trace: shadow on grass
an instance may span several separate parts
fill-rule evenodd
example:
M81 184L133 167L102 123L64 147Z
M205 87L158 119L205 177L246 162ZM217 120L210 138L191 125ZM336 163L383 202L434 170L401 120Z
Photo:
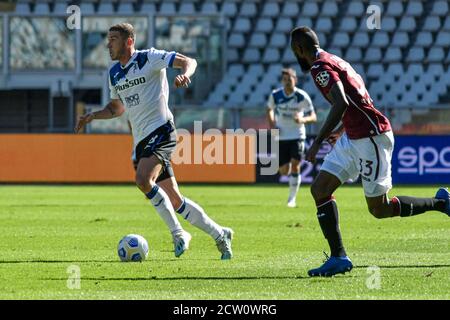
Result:
M168 281L191 280L195 281L200 280L282 280L311 279L307 276L231 276L227 277L211 276L191 276L169 277L164 277L150 276L148 277L120 277L116 278L98 277L82 277L81 280L102 281ZM67 281L67 278L42 278L39 280L56 280L60 281L62 280Z

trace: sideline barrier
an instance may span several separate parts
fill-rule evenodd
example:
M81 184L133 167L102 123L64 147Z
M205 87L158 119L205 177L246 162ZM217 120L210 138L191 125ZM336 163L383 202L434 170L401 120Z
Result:
M130 135L91 134L87 135L63 134L0 134L0 182L31 183L123 183L134 182L134 172L131 161L132 139ZM251 183L256 180L255 165L246 160L246 164L173 164L178 182L196 182ZM205 147L217 141L215 137L211 142L199 140L192 136L190 141L202 143L202 153L212 153L215 157L214 151ZM251 148L246 147L246 158L250 154ZM179 162L176 158L179 150L174 153L174 162ZM192 156L194 153L194 143L191 147ZM224 135L218 135L218 139L224 138ZM237 152L237 143L233 148ZM179 139L185 137L180 134Z

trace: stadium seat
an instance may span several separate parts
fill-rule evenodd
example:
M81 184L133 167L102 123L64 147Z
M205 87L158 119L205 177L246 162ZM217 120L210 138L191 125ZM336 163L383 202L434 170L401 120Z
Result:
M249 46L252 47L261 48L266 47L267 43L267 39L265 34L263 33L253 33L250 38Z
M434 47L429 50L427 58L427 62L440 62L444 60L445 56L444 49L443 51L442 47Z
M279 62L280 58L280 54L278 49L269 47L264 51L263 58L262 58L264 63L274 63Z
M302 9L302 13L301 16L306 17L314 17L318 16L319 12L318 4L315 2L305 2Z
M434 45L444 47L450 47L450 32L448 31L442 31L437 34L436 39Z
M39 2L35 4L34 11L33 11L35 14L48 15L50 12L49 4L45 2Z
M322 32L329 33L331 30L333 26L330 18L326 17L321 17L316 20L315 31L318 32Z
M214 15L218 13L219 11L216 3L206 2L202 4L201 9L201 13L207 15Z
M339 47L332 47L334 46L327 48L327 51L337 56L342 57L343 57L343 53L341 48Z
M401 77L404 75L405 71L402 63L392 63L387 67L386 72L387 76L395 80L396 81Z
M284 51L282 58L282 62L285 64L292 64L297 63L297 60L292 51L290 48L286 48Z
M26 14L30 13L30 6L29 1L21 1L19 0L16 4L15 9L15 13L18 14Z
M347 16L360 17L364 15L365 13L365 8L363 3L359 1L353 1L349 3L347 11Z
M87 2L83 2L81 3L80 4L80 11L84 14L94 14L95 12L95 8L93 3Z
M246 44L245 39L242 33L232 33L229 38L228 41L228 45L233 48L243 48L245 45Z
M384 69L382 64L378 63L373 63L368 66L367 75L368 77L376 79L383 75L384 73Z
M299 14L299 6L296 2L286 1L284 4L282 11L282 16L286 17L290 17L293 18L298 16Z
M118 7L117 12L120 13L132 14L136 12L135 11L133 4L137 1L131 0L125 1L127 2L120 1Z
M326 16L333 17L337 16L338 12L338 7L335 1L331 0L329 1L325 1L322 6L320 14L322 16Z
M229 48L227 50L226 57L227 63L234 62L238 61L239 59L239 55L237 49Z
M244 18L240 17L241 18L237 18L234 25L234 31L242 32L246 32L250 31L251 27L251 26L250 22L248 18ZM259 31L261 30L256 30Z
M415 46L424 47L428 47L433 43L433 39L431 33L429 32L423 31L418 33L415 44Z
M255 31L258 32L263 32L267 33L272 31L273 29L273 24L272 19L268 18L259 18L257 21Z
M446 31L450 31L450 16L447 16L443 25L442 30Z
M423 59L424 61L425 56L423 48L417 47L412 47L409 51L407 56L406 59L407 62L421 62Z
M446 58L445 59L445 63L448 63L446 64L450 63L450 50L449 50ZM450 81L450 77L448 80ZM449 69L450 71L450 68Z
M440 29L441 25L441 23L439 17L433 16L429 16L427 17L426 18L423 27L423 31L429 31L434 32Z
M408 67L406 73L407 74L410 76L420 77L420 75L424 73L423 65L420 63L412 63L408 65Z
M355 18L353 17L346 17L341 20L341 21L339 29L340 31L351 32L355 32L353 31L357 29L357 22Z
M348 34L344 32L337 32L336 34L335 32L331 45L333 46L343 48L341 47L346 47L349 45L350 41Z
M375 47L379 47L383 48L389 45L389 37L387 33L388 32L378 31L374 34L374 35L372 39L371 46Z
M374 48L370 47L366 50L365 55L365 59L364 57L365 62L379 62L382 60L382 56L381 51L379 48Z
M255 78L262 76L264 72L264 68L263 65L259 64L251 64L246 72L250 75Z
M352 42L352 46L361 47L367 47L369 44L369 37L367 32L358 32L354 34Z
M320 44L321 47L326 48L328 45L327 41L327 37L326 37L325 33L321 32L317 32L316 34L319 40Z
M285 33L289 33L293 28L292 20L288 18L284 17L280 17L277 21L275 28L276 31Z
M392 45L402 48L404 48L408 46L409 44L409 40L408 33L399 31L397 32L395 32L392 39Z
M69 5L68 0L57 0L53 8L53 13L58 14L66 15L66 12Z
M304 17L300 16L297 20L295 24L296 28L298 26L306 26L312 28L314 27L314 24L311 18L307 17Z
M445 16L448 14L449 8L448 2L444 0L442 0L434 2L433 7L431 13L432 15L441 16Z
M244 73L244 66L241 64L233 64L231 65L230 65L227 72L228 76L236 78L241 77Z
M275 47L280 48L285 47L288 45L287 40L285 34L281 33L273 33L270 40L269 44L271 47ZM290 48L289 49L290 51Z
M145 13L143 14L150 13L156 13L156 7L154 3L143 2L139 10L140 13Z
M345 59L346 60L350 62L358 62L362 60L362 53L360 48L354 47L356 48L350 47L346 50Z
M414 18L409 16L403 16L400 21L398 29L400 31L406 31L411 32L416 30L416 22Z
M221 13L225 15L227 17L232 17L236 16L237 12L237 7L236 3L233 2L229 2L225 1L222 6L221 11Z
M248 63L255 63L260 62L261 56L259 50L255 48L248 48L244 50L243 62Z
M395 19L395 18L387 16L388 17L383 17L381 20L381 30L388 32L393 32L397 27L397 23ZM362 20L363 24L367 30L366 22L366 20L364 17Z
M188 15L195 14L196 10L195 11L195 7L193 3L188 2L186 3L181 3L178 12L179 14Z
M402 16L403 10L403 6L402 2L398 0L393 0L395 1L389 1L386 12L386 16L389 16L398 17Z
M396 47L388 47L385 54L384 61L387 62L400 62L402 58L402 54L400 48Z
M256 16L257 10L255 3L249 2L244 2L241 7L239 13L240 16L249 17L251 17Z
M279 6L277 2L266 2L264 5L262 13L262 16L269 17L276 17L280 14L280 10Z
M367 81L367 77L364 66L362 63L356 62L351 64L353 65L352 66L355 71L362 77L364 81Z
M405 14L408 16L412 16L417 17L422 15L423 11L423 6L421 1L419 0L412 0L414 1L409 1L406 9Z
M170 2L163 2L160 7L158 13L161 14L169 14L167 15L175 14L176 12L176 8L174 3Z
M444 74L444 69L442 64L440 63L430 63L427 68L426 72L433 75L435 78L439 77Z
M111 0L107 1L102 1L100 2L98 7L97 12L101 14L113 14L114 12L114 8L113 4Z

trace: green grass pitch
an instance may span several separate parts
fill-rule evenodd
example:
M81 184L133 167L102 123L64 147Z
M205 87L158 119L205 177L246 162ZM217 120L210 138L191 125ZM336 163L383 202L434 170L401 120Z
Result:
M302 186L298 199L298 209L286 208L287 186L269 185L225 185L217 186L193 185L181 186L181 192L202 205L208 214L219 223L234 228L235 238L233 243L234 259L222 262L212 239L185 221L181 222L193 236L190 249L181 258L175 258L169 232L151 205L134 186L30 186L2 185L0 189L0 299L450 299L450 220L442 213L432 212L411 218L375 219L368 213L361 187L343 187L336 192L340 213L340 223L346 248L355 266L353 272L331 278L307 278L307 269L321 265L324 257L322 251L328 251L315 215L315 207L307 186ZM150 249L148 260L142 263L120 263L115 249L120 238L129 233L141 234L148 240ZM391 195L433 196L437 188L428 187L395 187ZM68 289L68 268L73 265L80 267L80 289ZM379 271L371 271L370 266L377 266Z

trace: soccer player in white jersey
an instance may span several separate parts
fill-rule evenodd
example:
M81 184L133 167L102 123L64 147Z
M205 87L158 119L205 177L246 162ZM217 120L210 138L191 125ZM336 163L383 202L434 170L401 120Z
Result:
M309 123L316 122L316 116L312 102L308 94L304 91L296 87L297 79L295 70L291 68L282 69L282 81L283 87L274 90L269 97L267 105L267 116L270 127L279 129L279 171L280 175L289 175L289 194L287 206L292 208L296 207L296 198L301 182L300 164L305 150L305 141L306 137L305 124Z
M138 187L148 198L172 233L175 250L175 256L178 257L188 249L191 235L183 229L175 215L175 211L193 225L199 228L211 236L216 242L217 247L221 253L221 260L232 258L231 242L233 233L231 229L220 226L210 218L198 204L187 198L182 196L179 190L170 161L171 155L176 146L176 131L173 120L173 116L168 107L169 91L165 68L169 67L181 69L181 73L173 80L176 88L188 87L197 65L196 60L172 51L158 50L154 48L141 51L135 49L135 32L133 26L127 23L122 23L110 27L108 35L108 48L112 60L119 60L109 68L110 101L104 109L83 115L79 118L74 131L78 132L83 126L95 119L109 119L118 117L127 112L132 129L137 165L135 181Z

